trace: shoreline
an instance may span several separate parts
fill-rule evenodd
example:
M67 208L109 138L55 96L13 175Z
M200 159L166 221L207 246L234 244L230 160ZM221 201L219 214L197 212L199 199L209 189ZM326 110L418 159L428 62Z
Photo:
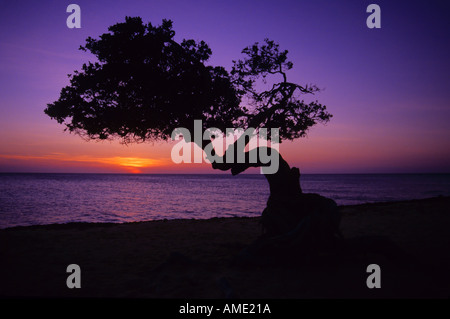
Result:
M243 268L231 266L230 261L261 234L260 217L228 217L205 219L186 219L160 220L124 223L72 223L13 227L0 230L0 298L45 298L52 297L75 298L226 298L227 294L223 287L224 281L238 298L289 299L334 298L448 298L450 294L450 276L447 271L450 266L450 196L427 199L339 206L342 213L341 231L346 239L358 242L362 238L377 236L388 238L411 258L395 262L390 260L381 252L365 252L351 256L328 256L324 260L295 265L260 266ZM370 264L379 264L382 272L382 289L368 289L366 285L367 274L366 267ZM68 289L66 285L67 274L66 269L69 264L79 264L82 274L82 289Z
M200 218L190 218L158 219L138 221L128 222L78 222L56 223L45 224L27 225L22 225L0 228L0 231L11 230L26 228L46 228L61 227L66 228L87 226L85 227L96 226L108 226L132 224L158 222L194 220L203 221L227 219L259 219L260 216L235 216L231 217L222 217ZM348 209L360 209L370 207L381 207L396 204L405 204L441 200L446 201L450 201L450 196L441 195L437 196L418 199L400 200L377 202L370 202L358 204L342 205L337 205L343 214L346 214Z

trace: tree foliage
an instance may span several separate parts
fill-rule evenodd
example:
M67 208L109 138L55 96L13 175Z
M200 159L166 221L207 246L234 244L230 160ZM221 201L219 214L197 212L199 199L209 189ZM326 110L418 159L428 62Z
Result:
M165 19L159 27L143 23L141 18L126 17L125 22L113 25L97 39L89 37L80 49L95 54L97 61L84 64L80 70L69 76L70 84L62 89L58 100L46 106L45 113L62 124L70 131L90 139L107 139L118 138L126 143L169 139L173 130L178 127L193 129L194 120L202 120L204 128L215 127L223 130L234 127L249 128L280 128L280 139L294 139L305 135L308 129L318 122L327 122L331 116L324 105L317 102L306 103L300 98L305 94L314 94L320 90L315 86L302 86L287 81L286 72L294 66L287 58L287 51L280 51L278 44L266 39L263 45L257 43L243 50L244 58L235 62L230 74L221 66L215 67L206 64L212 52L204 41L184 40L180 43L175 42L171 21ZM270 90L259 90L258 80L266 81L267 76L281 76L283 81L275 83Z
M287 50L280 51L278 44L271 40L265 38L265 42L262 46L258 42L246 48L242 52L246 58L236 61L231 72L232 81L240 95L247 97L248 104L253 107L252 111L247 113L247 126L255 128L267 127L268 128L280 128L280 138L290 140L304 136L310 127L319 122L327 122L332 117L326 110L326 106L321 104L317 100L306 104L301 96L321 91L317 86L302 86L288 81L286 71L292 69L293 63L287 60ZM282 75L282 81L274 83L270 90L258 90L258 79L266 83L268 75Z

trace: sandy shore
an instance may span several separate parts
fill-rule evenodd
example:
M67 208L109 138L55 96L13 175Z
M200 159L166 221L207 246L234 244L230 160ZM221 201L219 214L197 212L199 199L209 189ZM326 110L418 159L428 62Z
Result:
M431 199L339 207L343 214L341 229L345 238L354 241L373 235L386 237L392 241L408 256L394 261L388 258L382 253L359 253L352 256L334 256L302 265L258 266L244 268L230 265L231 259L261 234L259 218L217 218L206 220L177 220L144 222L123 224L99 224L77 223L42 226L20 227L0 230L0 297L30 296L35 297L110 297L156 298L411 298L448 298L450 294L450 196ZM81 289L68 289L66 285L66 267L70 264L78 264L81 268ZM376 263L381 267L381 289L370 289L366 287L367 265Z

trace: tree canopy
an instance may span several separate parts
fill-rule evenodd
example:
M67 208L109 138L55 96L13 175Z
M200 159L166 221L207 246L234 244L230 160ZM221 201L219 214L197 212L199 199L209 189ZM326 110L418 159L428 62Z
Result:
M172 21L164 19L161 25L144 24L140 17L126 17L125 22L113 25L97 39L89 37L80 49L96 55L97 61L83 64L81 70L69 75L70 84L62 89L58 100L46 106L45 113L65 126L69 131L90 139L107 139L118 138L125 143L170 139L172 131L178 127L193 129L194 120L202 120L203 128L215 127L223 131L227 128L279 128L279 139L293 139L304 136L310 127L319 122L327 122L331 117L325 106L316 101L307 103L301 98L306 94L314 94L320 90L317 86L303 86L287 81L287 72L294 64L286 59L288 51L282 51L274 41L265 39L263 45L257 42L241 51L245 58L235 61L231 72L220 66L212 66L205 64L213 52L204 41L184 40L179 43L175 41ZM281 81L274 83L270 89L261 89L257 82L275 76L282 77Z

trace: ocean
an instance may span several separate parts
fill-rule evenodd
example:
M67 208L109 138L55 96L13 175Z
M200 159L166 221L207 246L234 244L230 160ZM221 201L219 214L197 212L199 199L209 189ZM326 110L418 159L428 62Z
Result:
M103 174L94 174L0 173L0 228L20 226L75 222L109 222L116 223L168 219L202 219L218 217L244 216L248 217L259 216L264 208L269 194L268 184L263 175L179 175ZM301 186L304 193L317 193L333 199L340 205L345 205L427 198L441 195L450 196L450 174L303 174L301 178Z

